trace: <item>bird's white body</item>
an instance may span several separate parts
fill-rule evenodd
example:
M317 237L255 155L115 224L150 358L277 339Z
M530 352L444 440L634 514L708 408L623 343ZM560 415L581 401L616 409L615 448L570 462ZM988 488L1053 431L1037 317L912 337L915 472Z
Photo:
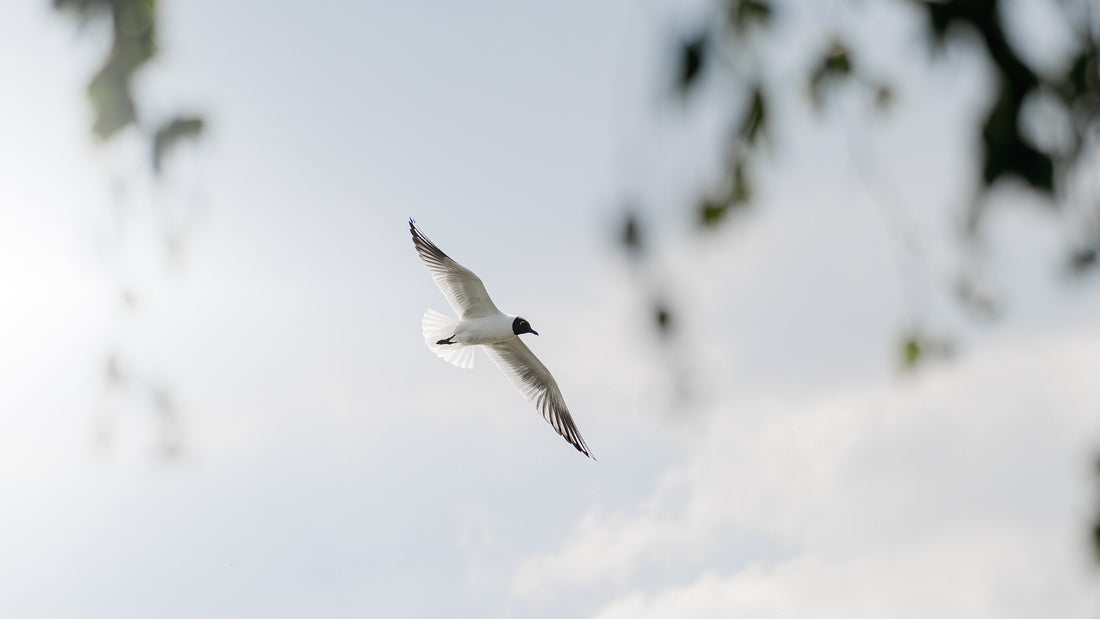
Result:
M467 345L483 345L500 343L515 337L512 326L515 317L500 313L493 315L481 317L467 317L459 320L454 329L454 341Z

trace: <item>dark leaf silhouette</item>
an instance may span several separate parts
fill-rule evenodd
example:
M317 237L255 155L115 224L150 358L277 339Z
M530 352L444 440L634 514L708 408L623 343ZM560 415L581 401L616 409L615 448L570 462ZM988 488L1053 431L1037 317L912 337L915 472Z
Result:
M1033 187L1048 193L1053 191L1053 163L1050 157L1025 142L1019 131L1019 119L1021 102L1009 88L1002 88L997 102L990 112L982 132L985 162L983 178L986 185L991 185L1003 176L1014 176L1025 181Z
M749 105L738 132L739 137L747 144L752 145L766 128L767 114L767 109L764 92L761 86L757 85L751 92Z
M662 302L658 302L654 304L653 313L655 324L659 332L663 335L668 334L671 330L673 326L671 313L668 307Z
M833 84L851 75L853 71L852 61L847 47L841 40L835 40L811 74L809 86L811 96L816 106L822 106L826 90Z
M1093 246L1081 248L1073 252L1070 257L1070 267L1073 272L1079 274L1083 273L1095 267L1098 261L1097 248Z
M714 226L721 222L725 216L728 209L728 204L726 203L713 200L704 200L700 206L700 223L706 227Z
M686 94L698 81L705 64L707 40L705 34L699 34L681 44L677 85L682 94Z
M699 205L699 223L705 227L714 227L723 221L734 209L746 207L752 197L752 193L744 163L738 160L734 165L731 173L732 177L727 180L725 186L718 196L705 198Z
M630 212L625 216L620 239L623 246L629 253L636 256L642 252L643 248L643 242L640 227L640 223L637 217L634 213Z
M154 136L152 150L152 163L154 171L158 173L161 171L163 158L181 139L186 138L194 139L201 135L204 127L204 119L197 117L177 117L158 128Z
M1061 93L1068 100L1072 100L1082 95L1100 92L1100 77L1097 70L1097 50L1091 45L1082 46L1081 51L1070 65L1062 81Z

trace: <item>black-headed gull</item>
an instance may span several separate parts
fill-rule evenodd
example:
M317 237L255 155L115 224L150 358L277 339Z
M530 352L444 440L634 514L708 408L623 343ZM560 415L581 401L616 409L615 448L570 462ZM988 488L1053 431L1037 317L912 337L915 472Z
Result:
M423 333L428 347L442 359L463 368L473 368L475 347L480 345L512 383L536 408L557 433L587 457L593 457L576 427L553 376L518 336L527 333L538 334L524 318L501 313L491 300L480 278L448 256L420 231L414 220L410 218L410 230L415 248L441 291L455 312L461 317L457 320L428 308L422 320Z

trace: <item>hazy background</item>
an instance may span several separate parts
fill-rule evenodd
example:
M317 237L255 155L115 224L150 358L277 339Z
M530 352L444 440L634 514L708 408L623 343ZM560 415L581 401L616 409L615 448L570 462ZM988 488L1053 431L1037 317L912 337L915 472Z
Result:
M313 3L159 2L159 53L134 81L147 119L190 109L206 118L202 138L173 150L160 177L150 174L146 138L131 128L97 145L85 88L109 46L100 22L81 28L40 1L0 5L0 433L0 615L15 617L945 617L1094 617L1100 606L1088 538L1096 501L1091 465L1100 443L1100 286L1058 269L1070 230L1018 185L1004 191L976 258L956 233L974 165L973 123L991 88L982 63L961 53L931 61L921 21L900 3L820 3L792 16L791 30L832 18L882 50L867 62L893 77L898 99L889 116L874 115L852 95L822 113L803 96L779 104L775 144L758 166L753 204L728 225L703 231L683 207L721 166L718 103L680 97L674 88L677 45L706 3ZM554 373L597 463L583 457L558 437L482 354L472 372L444 364L422 345L419 320L425 308L448 309L408 239L410 215L443 250L480 275L503 311L525 315L543 336L526 341ZM977 265L997 292L999 320L975 322L945 293L960 264ZM913 325L950 339L955 354L905 371L898 345ZM644 215L645 257L632 260L619 243L626 212ZM1039 57L1057 52L1058 24L1033 18ZM654 297L674 308L672 338L653 328ZM775 66L798 66L798 46Z

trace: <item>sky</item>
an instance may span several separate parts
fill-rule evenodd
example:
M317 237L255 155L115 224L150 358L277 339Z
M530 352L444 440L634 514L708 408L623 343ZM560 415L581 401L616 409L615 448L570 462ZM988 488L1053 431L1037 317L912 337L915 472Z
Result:
M206 136L174 152L160 181L150 180L143 143L131 132L106 145L93 142L85 86L107 44L95 23L81 29L37 1L0 5L1 146L0 150L0 449L0 615L27 617L594 617L1095 617L1100 603L1086 537L1097 503L1091 466L1100 448L1100 288L1094 279L1068 281L1059 267L1069 231L1017 186L1006 189L976 258L956 242L957 212L974 164L969 126L989 93L981 62L956 49L931 62L913 14L888 3L805 3L784 19L792 43L775 62L792 74L832 23L876 51L867 66L898 78L898 104L888 116L873 115L853 92L822 115L797 95L776 113L786 119L761 166L757 204L722 229L701 234L684 204L715 170L721 108L712 98L678 99L668 90L668 49L690 29L705 3L558 2L551 5L319 2L303 14L291 3L161 2L160 53L135 84L149 118L195 109L208 119ZM425 308L448 309L408 239L409 216L449 255L481 275L498 307L528 318L541 335L525 340L553 372L596 461L586 459L559 438L482 354L471 372L447 365L423 346L419 322ZM960 264L976 265L1004 308L995 322L973 321L945 292ZM899 336L915 320L956 340L957 353L910 373L899 369ZM616 247L617 225L628 202L644 215L653 249L639 268ZM1034 25L1033 57L1055 63L1059 26L1037 12L1011 22ZM665 345L651 329L648 304L658 289L676 310L677 338ZM904 249L899 230L920 240L917 255Z

